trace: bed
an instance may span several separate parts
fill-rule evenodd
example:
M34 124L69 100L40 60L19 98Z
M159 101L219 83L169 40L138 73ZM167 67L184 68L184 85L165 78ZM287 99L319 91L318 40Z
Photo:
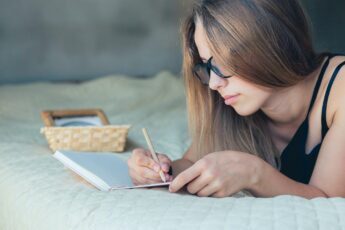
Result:
M228 198L203 198L183 193L171 194L165 188L126 190L102 192L91 186L66 168L53 157L44 137L38 132L43 125L39 113L46 109L89 108L99 107L104 110L112 124L131 124L125 153L114 153L126 160L134 147L146 147L140 128L147 127L150 131L151 137L158 151L167 153L172 159L179 159L190 143L187 127L184 90L182 80L168 72L163 72L146 79L131 78L124 76L107 76L77 84L67 83L31 83L19 85L0 85L0 230L25 230L68 229L79 230L94 229L228 229L345 229L345 198L318 198L309 200L294 196L280 196L272 198L256 198L240 193Z

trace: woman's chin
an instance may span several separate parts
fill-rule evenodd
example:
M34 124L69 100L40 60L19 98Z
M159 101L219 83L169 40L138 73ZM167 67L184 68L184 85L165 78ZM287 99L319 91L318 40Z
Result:
M255 113L258 110L254 110L249 108L242 107L238 105L239 106L234 105L236 106L232 106L234 110L235 110L238 115L243 116L249 116Z

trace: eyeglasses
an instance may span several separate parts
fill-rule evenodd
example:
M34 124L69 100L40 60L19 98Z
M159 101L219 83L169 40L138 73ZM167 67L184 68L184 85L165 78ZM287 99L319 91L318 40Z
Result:
M232 77L232 75L228 76L223 75L219 69L215 66L213 66L211 62L213 57L210 57L207 63L200 63L195 65L193 69L194 74L196 75L203 85L207 85L209 84L211 71L215 73L218 76L225 79L228 78Z

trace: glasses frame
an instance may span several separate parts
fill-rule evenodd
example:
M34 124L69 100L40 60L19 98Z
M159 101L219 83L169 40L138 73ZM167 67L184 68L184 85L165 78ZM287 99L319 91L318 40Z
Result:
M221 73L219 69L215 66L213 66L211 62L213 58L212 55L207 61L206 63L200 63L196 64L193 68L193 72L203 85L208 85L210 84L203 81L201 76L199 75L197 70L198 68L201 69L205 70L208 75L208 82L209 82L211 74L211 71L215 73L217 76L222 78L225 79L232 77L234 75L231 75L227 76Z

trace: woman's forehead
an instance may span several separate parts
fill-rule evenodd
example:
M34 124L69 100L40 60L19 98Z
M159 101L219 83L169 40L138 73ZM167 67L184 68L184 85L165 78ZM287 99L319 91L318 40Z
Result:
M219 55L216 54L218 53L212 53L209 42L210 42L207 37L206 32L201 21L202 20L196 20L195 26L194 39L200 58L206 61L213 57L214 62L218 63L218 67L221 63L219 59L218 61Z
M195 29L194 38L196 46L197 46L200 57L206 60L207 60L212 56L210 51L208 43L206 38L206 34L203 28L203 26L199 19L198 21L197 19L195 26Z

